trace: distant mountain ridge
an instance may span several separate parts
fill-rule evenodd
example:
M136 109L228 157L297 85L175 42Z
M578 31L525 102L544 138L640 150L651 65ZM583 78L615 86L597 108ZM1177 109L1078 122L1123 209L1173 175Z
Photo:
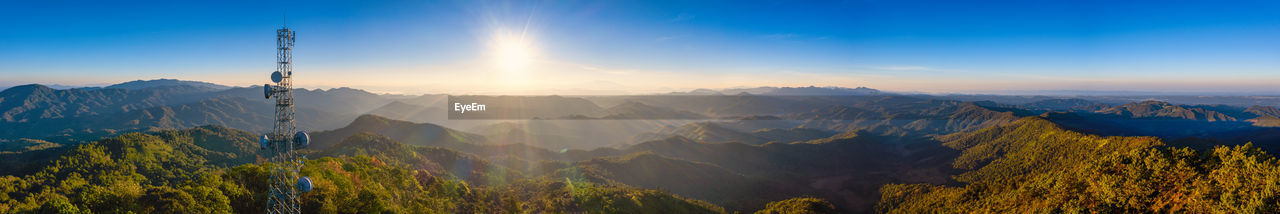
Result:
M469 148L475 145L482 144L487 141L483 136L467 133L428 123L414 123L389 119L384 117L373 115L361 115L345 127L328 131L313 132L313 142L311 148L322 150L338 144L348 136L365 132L369 132L387 136L409 145L424 146L431 146L458 149Z
M114 89L89 90L79 89L57 90L41 85L32 84L13 87L0 92L0 122L20 122L41 119L53 119L122 112L126 112L168 104L168 99L181 93L159 90L136 90Z
M449 101L457 104L466 103L475 103L484 104L488 107L483 111L468 112L464 114L450 110L449 114L471 119L545 119L560 118L571 115L585 115L604 110L593 102L583 98L553 95L547 96L482 96L468 95L466 96L451 96ZM449 110L454 106L447 106Z
M218 125L259 132L268 131L272 126L274 108L265 102L248 100L236 97L221 97L202 100L197 102L172 105L157 106L123 112L109 113L93 113L71 117L49 118L15 122L0 122L0 136L12 138L39 138L55 136L63 136L73 138L90 139L128 132L189 128L204 125ZM297 108L294 112L301 130L319 130L339 126L354 117L315 110L310 108Z
M321 89L306 89L298 88L293 91L295 102L295 106L312 108L323 111L344 114L351 114L356 115L365 113L383 106L395 100L366 91L352 88L343 87L325 90ZM241 97L252 100L263 100L263 86L254 86L252 87L238 87L226 90L213 92L203 95L204 97L225 96Z
M88 140L127 132L185 128L203 125L220 125L254 131L264 131L270 128L274 107L261 96L262 88L233 88L204 82L164 79L127 82L106 87L76 88L60 90L37 84L16 86L0 91L0 139L14 140L20 138L44 139L54 137L65 140ZM299 105L295 107L300 128L307 130L319 130L335 128L346 124L362 110L376 108L392 99L355 89L340 88L329 90L296 90L294 95Z
M156 79L152 80L138 80L107 86L104 88L115 89L121 89L138 90L157 87L176 86L188 86L205 89L212 91L218 91L232 88L232 87L205 82L180 80L174 79Z
M1103 103L1077 98L1071 98L1067 99L1049 99L1043 100L1021 105L1018 105L1030 109L1050 110L1057 111L1073 111L1077 110L1086 111L1097 111L1109 108L1112 106Z
M767 87L745 88L735 88L715 90L711 89L697 89L687 92L672 92L671 95L730 95L743 94L788 96L797 95L823 96L842 95L879 95L884 93L879 90L863 87L850 88L834 86L826 87L809 86L807 87Z
M985 106L980 102L963 102L939 100L928 100L906 97L886 97L878 100L846 106L830 106L803 113L789 115L786 117L797 120L804 120L802 127L817 128L840 131L867 130L875 133L899 135L908 133L925 134L948 134L958 132L970 131L1011 122L1029 113L1024 111L996 106Z
M709 117L696 113L668 108L653 106L638 102L630 101L613 106L595 113L592 116L604 119L704 119Z
M752 145L757 145L772 142L787 143L827 138L837 134L836 132L810 128L778 128L754 130L750 132L743 132L731 129L717 123L711 122L696 122L677 127L670 127L643 137L652 137L643 140L657 140L653 137L660 138L667 136L683 136L701 142L717 143L726 142L734 142Z
M1098 113L1122 116L1136 118L1173 118L1194 120L1217 121L1235 121L1238 119L1222 113L1198 107L1186 107L1161 101L1145 101L1141 102L1131 103L1098 111Z
M432 107L424 106L412 104L401 101L394 101L378 108L365 113L368 114L372 114L381 116L392 119L418 122L447 120L447 110L440 106Z

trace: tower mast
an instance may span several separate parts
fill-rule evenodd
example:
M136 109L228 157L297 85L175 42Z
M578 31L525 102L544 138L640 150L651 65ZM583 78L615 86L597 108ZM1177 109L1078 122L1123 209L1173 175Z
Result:
M304 132L297 132L291 138L290 133L297 131L294 121L294 103L292 91L292 53L295 32L286 27L276 30L277 38L276 71L272 73L271 79L275 84L264 85L264 91L266 98L275 98L275 122L273 131L262 139L262 146L270 160L270 171L267 213L300 213L299 198L300 191L304 193L310 190L311 184L309 178L299 176L299 171L305 158L297 150L306 146L309 142L309 136Z

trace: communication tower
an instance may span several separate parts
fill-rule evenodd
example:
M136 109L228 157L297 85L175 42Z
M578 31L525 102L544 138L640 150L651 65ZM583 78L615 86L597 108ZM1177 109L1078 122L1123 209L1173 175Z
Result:
M308 133L295 129L292 87L292 53L295 32L285 27L277 30L277 40L276 69L271 75L271 80L274 84L264 84L264 94L267 99L275 98L275 122L273 131L262 137L260 144L270 161L270 171L267 213L300 213L298 194L310 191L311 183L309 178L299 176L299 171L306 157L298 152L309 143Z

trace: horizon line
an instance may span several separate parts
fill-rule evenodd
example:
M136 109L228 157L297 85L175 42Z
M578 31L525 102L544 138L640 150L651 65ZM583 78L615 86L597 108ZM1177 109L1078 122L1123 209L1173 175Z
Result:
M535 96L630 96L653 95L669 95L677 93L690 93L700 90L712 90L718 93L727 90L741 90L767 88L803 88L854 89L863 88L876 90L886 95L899 95L908 96L917 95L940 96L1054 96L1059 97L1082 96L1101 96L1105 97L1120 96L1280 96L1280 89L1274 90L1215 90L1191 91L1127 90L1123 89L1111 90L1095 89L1019 89L997 90L954 90L950 91L884 90L863 86L790 86L760 85L758 86L742 86L719 88L665 89L632 89L628 90L610 89L544 89L522 90L461 90L450 92L439 92L417 93L399 91L373 90L356 86L318 87L297 87L303 90L329 91L340 89L351 89L378 95L405 96L444 95L484 95ZM0 82L0 91L19 86L30 85L40 85L58 90L102 88L134 81L146 81L169 80L198 82L233 88L247 88L260 87L256 85L248 85L242 86L221 84L208 81L162 78L148 80L140 79L116 83L73 84L45 83L6 84Z

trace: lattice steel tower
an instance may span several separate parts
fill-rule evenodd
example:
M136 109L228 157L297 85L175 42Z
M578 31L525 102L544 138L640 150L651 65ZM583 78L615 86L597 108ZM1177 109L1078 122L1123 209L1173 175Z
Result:
M295 32L285 27L277 30L277 60L276 71L272 73L271 79L275 84L264 85L264 93L267 99L275 97L275 122L273 131L267 135L263 136L261 144L270 160L270 171L267 213L300 213L299 194L310 190L311 184L308 178L299 176L299 171L305 157L297 151L308 144L309 138L305 132L297 132L293 136L289 136L296 131L294 116L292 89L292 53Z

